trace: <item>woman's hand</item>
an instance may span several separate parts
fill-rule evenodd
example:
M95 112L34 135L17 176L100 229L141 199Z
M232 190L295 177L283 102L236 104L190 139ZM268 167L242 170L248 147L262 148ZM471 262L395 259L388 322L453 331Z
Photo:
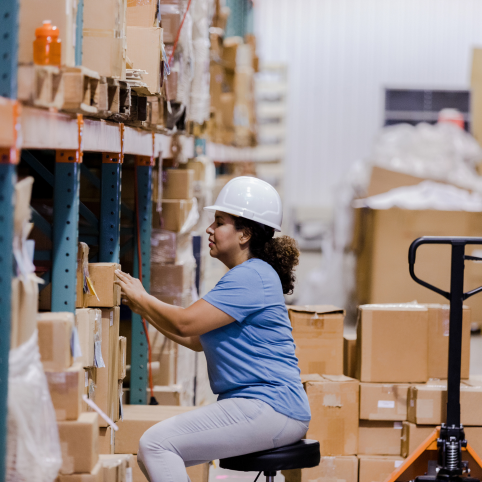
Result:
M142 314L144 302L143 301L147 293L139 279L135 278L130 275L119 270L116 270L115 273L118 279L115 283L119 285L122 291L121 295L123 303L127 305L134 313Z

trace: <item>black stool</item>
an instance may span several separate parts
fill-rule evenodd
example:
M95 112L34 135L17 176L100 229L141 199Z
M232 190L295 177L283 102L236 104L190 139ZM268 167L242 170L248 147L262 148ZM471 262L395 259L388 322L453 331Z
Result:
M273 482L277 471L281 470L298 469L314 467L319 465L320 461L320 447L318 441L304 439L294 444L277 448L239 456L221 459L219 467L236 471L254 471L263 472L266 477L266 482Z

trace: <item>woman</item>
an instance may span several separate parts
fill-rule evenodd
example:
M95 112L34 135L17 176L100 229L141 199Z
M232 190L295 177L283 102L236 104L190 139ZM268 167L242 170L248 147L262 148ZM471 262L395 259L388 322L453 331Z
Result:
M239 177L230 181L222 190L215 205L204 209L215 212L215 221L208 228L210 255L222 261L229 269L213 290L186 309L166 304L147 294L138 280L122 272L117 273L125 302L171 340L196 351L205 351L211 387L214 393L219 395L217 402L166 420L147 430L140 440L138 460L141 469L151 482L189 482L185 467L216 459L251 453L297 442L305 435L311 415L307 398L301 383L295 350L283 294L292 292L294 285L293 269L298 263L299 252L293 239L286 236L274 238L274 232L280 230L282 215L281 201L275 189L263 181L248 177Z

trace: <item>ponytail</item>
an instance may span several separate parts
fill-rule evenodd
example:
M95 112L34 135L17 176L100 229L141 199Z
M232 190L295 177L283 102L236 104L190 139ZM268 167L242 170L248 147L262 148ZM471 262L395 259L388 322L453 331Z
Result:
M292 238L288 236L282 236L274 238L274 229L254 221L241 217L233 217L236 230L243 230L251 235L249 247L251 258L258 258L270 264L279 276L284 294L293 294L295 280L294 269L299 264L299 252L296 241Z

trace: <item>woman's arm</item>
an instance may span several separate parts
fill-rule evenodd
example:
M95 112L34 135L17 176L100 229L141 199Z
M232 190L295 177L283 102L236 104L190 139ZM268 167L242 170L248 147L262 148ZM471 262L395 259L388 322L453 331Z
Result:
M135 312L151 320L152 324L158 329L162 328L163 332L182 337L198 336L235 321L235 319L202 299L199 300L186 309L164 303L147 293L139 280L119 270L115 272L118 278L117 284L121 285L124 302Z

